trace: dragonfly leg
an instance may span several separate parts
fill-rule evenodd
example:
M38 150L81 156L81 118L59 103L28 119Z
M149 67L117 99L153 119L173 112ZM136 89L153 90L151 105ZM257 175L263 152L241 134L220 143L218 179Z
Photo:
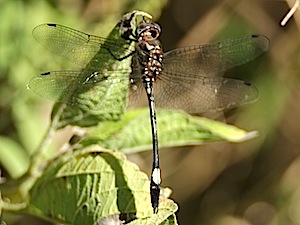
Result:
M103 46L103 48L105 48L114 58L115 59L119 61L121 61L131 56L136 52L134 51L131 52L131 53L120 58L119 58L113 54L113 52L107 47Z

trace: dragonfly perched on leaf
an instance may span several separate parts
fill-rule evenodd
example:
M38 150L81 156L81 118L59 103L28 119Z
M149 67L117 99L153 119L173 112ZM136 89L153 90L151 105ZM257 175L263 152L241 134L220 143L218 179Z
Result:
M57 24L43 24L36 27L33 31L33 36L47 49L83 67L78 71L53 71L40 74L29 81L28 87L40 96L65 104L70 111L78 110L78 124L82 120L90 121L91 117L98 122L103 118L97 118L100 111L103 115L114 113L113 119L117 119L119 115L123 113L127 105L136 102L145 88L149 104L153 146L153 165L150 188L152 207L157 212L161 180L160 175L158 151L158 140L156 126L155 106L162 108L171 108L183 110L190 113L200 113L227 109L255 101L258 97L258 91L254 86L244 81L221 77L222 73L236 66L249 62L267 50L269 45L269 39L262 35L251 35L239 37L212 43L180 48L164 53L158 39L161 32L160 26L152 21L152 17L146 13L137 11L126 14L110 35L106 38L91 35ZM89 117L84 117L87 113Z

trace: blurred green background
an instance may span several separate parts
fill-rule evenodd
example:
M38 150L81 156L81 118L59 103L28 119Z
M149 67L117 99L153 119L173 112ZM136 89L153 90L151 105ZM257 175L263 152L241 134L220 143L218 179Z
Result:
M101 36L107 35L124 13L137 9L151 13L162 27L161 41L166 51L177 47L198 44L247 34L260 33L266 35L270 40L271 44L268 52L254 61L229 71L226 76L234 77L248 81L256 85L260 93L260 98L257 103L229 111L225 115L227 122L248 130L259 130L260 137L242 144L212 143L201 146L161 150L162 185L171 187L173 191L172 197L179 205L178 219L180 224L231 225L263 225L300 224L300 181L298 177L300 172L300 100L299 63L300 45L299 37L300 15L298 11L285 27L281 27L280 23L293 1L255 0L174 0L169 2L154 0L143 1L125 0L0 0L0 158L2 178L17 178L25 171L29 163L29 156L41 140L48 124L53 103L37 96L26 89L26 83L33 76L48 70L73 69L78 67L43 49L34 39L31 34L32 29L41 23L50 22L62 24L85 32ZM149 174L151 167L151 152L128 156ZM12 215L15 224L48 224L33 217ZM56 138L55 145L60 145L68 140L70 134L66 132Z

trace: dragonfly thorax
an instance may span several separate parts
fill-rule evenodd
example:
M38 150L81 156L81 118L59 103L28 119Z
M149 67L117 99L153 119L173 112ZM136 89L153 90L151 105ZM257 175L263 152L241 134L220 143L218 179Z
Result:
M139 63L142 69L143 79L148 76L151 80L155 81L158 77L161 71L162 71L163 51L160 44L159 40L157 38L159 37L161 30L158 24L152 23L148 23L142 22L136 30L137 34L137 54Z

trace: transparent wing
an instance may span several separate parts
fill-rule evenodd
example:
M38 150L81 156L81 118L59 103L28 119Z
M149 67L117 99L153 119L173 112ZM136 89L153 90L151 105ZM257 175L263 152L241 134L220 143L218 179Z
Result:
M219 77L206 77L198 76L197 79L191 78L182 74L172 74L163 72L161 75L161 80L155 83L154 90L155 100L156 106L163 108L171 108L180 109L190 113L202 113L212 111L217 111L239 106L248 103L255 101L258 97L258 92L256 87L243 81L234 79Z
M64 102L64 98L60 99L68 87L75 86L78 80L81 75L81 71L50 71L52 72L47 72L36 76L31 79L27 84L27 88L31 90L38 95L47 99Z
M127 49L128 55L133 51L135 51L133 47L126 43L126 40L119 38L118 41L113 40L91 35L84 33L68 27L56 24L42 24L34 28L33 35L38 42L48 50L58 55L60 55L66 58L70 61L82 66L88 63L93 65L97 65L97 62L101 60L101 56L94 57L99 51L102 46L110 51L103 51L102 54L106 54L110 56L108 57L118 56L118 51L122 50L124 53L124 48ZM93 59L95 63L91 62Z
M262 35L253 35L249 36L243 36L214 43L175 49L166 53L163 61L164 67L164 71L168 73L180 73L189 74L192 76L214 76L236 66L243 64L252 60L268 49L269 45L269 39Z
M107 71L104 73L100 73L92 71L88 71L54 71L48 72L38 75L34 77L28 82L27 87L40 96L58 102L63 102L71 105L76 104L78 95L79 93L83 93L88 91L92 88L101 85L113 84L121 82L125 79L128 79L128 75L126 76L131 70L117 71Z

